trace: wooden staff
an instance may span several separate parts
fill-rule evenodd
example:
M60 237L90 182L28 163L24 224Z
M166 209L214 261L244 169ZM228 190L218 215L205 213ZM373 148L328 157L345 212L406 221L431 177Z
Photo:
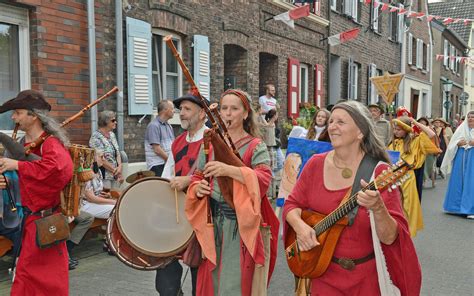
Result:
M86 106L81 110L79 112L63 121L60 126L63 127L81 116L87 111L100 102L119 90L117 86L116 86L102 96ZM51 135L47 134L41 137L40 137L25 147L25 154L28 155L31 153L31 149L32 149L42 144L42 143Z

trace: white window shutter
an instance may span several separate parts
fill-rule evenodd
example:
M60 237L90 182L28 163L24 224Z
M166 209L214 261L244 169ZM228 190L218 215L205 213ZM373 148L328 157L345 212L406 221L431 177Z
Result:
M370 104L374 104L377 103L377 93L376 88L372 81L370 79L368 84L369 86L369 102ZM369 64L369 76L370 78L376 76L377 72L377 68L375 64Z
M426 65L426 70L429 71L430 71L431 67L430 62L431 64L431 48L430 44L427 44L427 49L426 60L427 58Z
M444 40L444 53L443 51L444 55L443 64L446 68L448 68L449 62L449 45L447 40Z
M193 48L194 56L194 79L197 86L202 96L209 100L210 100L210 44L207 36L199 35L194 35L193 41L194 45L194 50Z
M352 0L344 0L344 14L350 16L352 15Z
M423 64L423 42L421 39L417 39L416 57L416 64L417 68L422 68Z
M373 24L373 28L375 32L379 32L379 6L380 4L375 5L377 4L374 1L372 4L372 12L373 20L372 18Z
M347 99L353 99L353 81L352 81L354 77L353 68L352 66L353 62L351 58L350 57L348 64L348 86L347 95Z
M404 42L403 41L403 33L405 29L404 22L405 14L399 14L398 17L398 33L397 31L398 40L396 40L400 43ZM399 3L399 8L402 9L404 8L404 5L400 4Z
M151 26L149 23L139 20L127 17L126 19L127 43L127 60L128 82L128 111L129 115L135 115L152 114L153 107L152 92L152 78L151 55L151 38L152 40Z
M450 58L455 55L454 48L454 46L452 45L450 46L449 61L449 66L450 64L449 68L454 72L454 67L455 59Z
M412 65L413 61L412 62L413 46L413 40L412 35L410 32L408 35L408 64L411 65Z

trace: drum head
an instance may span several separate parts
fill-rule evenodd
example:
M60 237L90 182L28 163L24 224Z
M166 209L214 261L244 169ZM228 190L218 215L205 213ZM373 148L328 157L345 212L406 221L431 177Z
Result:
M127 188L122 195L117 205L115 218L116 216L118 227L124 239L131 245L145 254L158 257L164 257L176 255L186 247L193 234L193 230L185 215L184 206L186 195L182 192L172 190L168 180L155 177L151 177L138 180Z

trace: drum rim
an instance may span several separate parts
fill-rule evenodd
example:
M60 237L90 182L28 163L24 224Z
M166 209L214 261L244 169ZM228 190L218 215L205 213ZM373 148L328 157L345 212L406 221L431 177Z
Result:
M172 261L162 264L150 264L150 266L137 264L130 259L123 255L120 250L116 245L112 238L113 228L114 223L116 223L114 209L111 215L107 221L107 227L106 238L108 242L116 257L123 263L128 266L137 270L146 271L151 271L156 270L160 268L164 265L164 266L168 265ZM135 249L133 250L139 254L137 255L142 255L151 257L160 258L155 256L150 256L139 251ZM118 233L122 239L124 239L123 235L119 231ZM133 248L132 244L129 246ZM129 242L125 241L127 244Z
M120 233L123 239L136 250L144 254L149 256L161 258L165 258L178 255L180 252L184 251L191 241L195 235L195 233L193 230L191 235L185 243L181 246L175 249L168 252L162 253L157 253L148 251L143 249L139 247L135 244L125 235L121 225L120 220L116 214L119 211L122 198L125 194L128 191L135 185L142 182L152 180L159 180L164 181L168 183L170 182L168 179L155 176L148 177L142 178L137 180L129 186L122 192L114 210L114 219Z

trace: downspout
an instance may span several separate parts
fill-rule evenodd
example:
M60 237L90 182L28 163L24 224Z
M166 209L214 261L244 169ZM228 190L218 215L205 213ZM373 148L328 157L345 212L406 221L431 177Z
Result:
M124 149L124 119L123 96L123 73L124 69L123 64L123 31L122 0L115 0L115 8L116 22L115 26L116 30L116 83L119 90L117 97L117 136L118 140L119 148L122 152Z
M430 86L428 110L429 110L429 116L432 117L433 109L432 105L433 99L433 57L432 53L434 48L434 40L432 35L432 31L431 22L427 22L429 35L429 39L430 49L428 53L427 51L427 56L429 56L429 66L428 64L429 70L429 82ZM429 3L425 2L425 12L429 13L428 12L428 4Z
M96 50L95 27L95 21L94 0L87 0L87 9L88 31L88 38L89 60L89 74L90 96L91 103L97 99L97 89L96 66ZM93 106L91 112L91 132L97 131L97 106Z
M326 74L326 85L327 93L326 91L327 96L326 103L324 106L326 109L329 104L330 104L331 90L329 82L330 81L330 77L331 55L329 42L327 42L326 52L326 57L327 61L326 63L327 67ZM330 35L331 17L331 7L330 2L328 2L329 4L327 10L327 18L329 22L328 26L327 27L327 37L331 36Z
M402 22L401 31L402 36L401 41L401 55L400 59L401 63L401 67L400 70L403 75L400 85L398 106L405 106L405 93L406 71L406 66L407 60L406 62L407 48L407 38L406 38L408 31L405 24L405 20ZM410 6L410 12L411 10L411 4Z

